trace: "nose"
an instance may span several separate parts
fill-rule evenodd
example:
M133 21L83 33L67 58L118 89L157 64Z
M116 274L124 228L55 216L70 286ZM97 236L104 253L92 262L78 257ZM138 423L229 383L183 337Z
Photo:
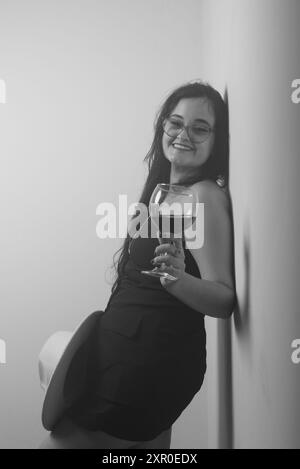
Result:
M182 128L179 132L176 138L180 137L180 140L185 141L183 140L187 140L191 142L188 132L186 127L182 127Z
M180 143L188 145L192 148L194 148L194 145L192 141L189 136L187 129L184 126L180 131L175 138L172 143Z

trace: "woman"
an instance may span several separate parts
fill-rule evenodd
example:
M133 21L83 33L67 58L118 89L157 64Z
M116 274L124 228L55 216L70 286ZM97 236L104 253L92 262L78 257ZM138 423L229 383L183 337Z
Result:
M204 245L198 249L187 249L179 239L174 242L149 238L136 238L133 243L128 233L117 264L117 278L112 289L112 294L95 334L90 363L90 379L86 394L73 406L44 443L42 448L170 448L172 425L201 388L206 369L206 336L204 322L205 315L217 318L229 318L236 302L233 267L232 217L228 186L228 125L227 108L220 94L208 84L197 82L184 85L172 92L161 108L156 120L154 140L147 157L149 172L140 200L148 206L151 195L156 185L161 182L189 186L204 204ZM143 275L139 266L154 266L175 276L175 281Z

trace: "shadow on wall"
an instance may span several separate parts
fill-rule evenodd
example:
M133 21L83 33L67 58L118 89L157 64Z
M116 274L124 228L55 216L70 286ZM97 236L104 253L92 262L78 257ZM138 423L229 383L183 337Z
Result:
M236 333L239 339L243 339L243 342L250 340L250 291L251 287L250 280L251 276L250 253L250 235L249 220L248 218L244 221L243 234L243 250L244 270L245 268L244 277L245 281L243 298L242 296L239 302L238 298L236 306L234 313L234 321Z
M233 313L234 323L231 321L224 325L223 336L226 337L226 349L224 352L226 357L225 368L225 377L224 379L226 399L226 417L227 425L226 430L228 434L219 440L223 443L223 447L234 448L234 419L233 394L232 351L232 335L235 331L235 336L241 343L243 348L249 349L251 340L250 323L250 292L251 286L250 282L251 276L250 251L250 236L249 219L245 218L243 229L243 250L244 288L242 296L239 300L237 296L235 307Z
M235 329L238 338L243 339L243 342L248 342L250 339L250 287L251 289L250 280L251 271L250 260L250 226L248 213L244 219L243 230L243 257L244 279L244 289L241 301L237 297L233 313ZM224 95L224 99L227 105L228 115L228 130L230 127L229 104L227 86ZM229 193L232 222L233 228L234 225L231 195ZM233 249L233 266L236 266L235 257L235 249ZM233 244L235 247L235 242L233 238ZM229 156L228 158L228 167L229 165ZM228 147L228 149L228 155L230 152ZM229 143L230 141L230 134L229 136Z
M243 348L249 349L251 340L250 325L250 277L251 273L250 256L250 238L249 221L247 218L243 227L243 257L244 279L244 289L242 299L237 298L235 307L233 312L234 326L232 321L227 321L223 326L222 336L226 342L224 349L225 360L224 367L224 384L225 390L226 408L224 412L224 421L226 421L226 429L223 425L223 431L220 435L220 446L224 448L234 448L234 411L233 402L234 398L233 393L233 380L232 345L232 338L234 331L236 337L241 343ZM219 430L222 431L221 425Z

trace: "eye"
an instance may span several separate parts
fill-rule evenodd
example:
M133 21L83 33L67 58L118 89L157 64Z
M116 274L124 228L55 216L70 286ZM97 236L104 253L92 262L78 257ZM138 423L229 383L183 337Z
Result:
M172 126L180 128L182 125L181 121L177 120L173 118L170 118L169 121Z
M194 126L196 127L192 127L192 131L196 134L205 134L209 132L209 128L204 126Z

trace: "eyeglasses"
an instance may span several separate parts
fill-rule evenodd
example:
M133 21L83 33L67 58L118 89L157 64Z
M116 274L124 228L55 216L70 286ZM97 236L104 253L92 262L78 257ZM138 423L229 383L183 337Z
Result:
M192 125L193 126L187 126L183 125L182 121L172 117L164 119L163 124L163 129L166 134L171 137L176 137L185 129L192 143L202 143L209 138L210 134L214 132L214 129L204 123Z

